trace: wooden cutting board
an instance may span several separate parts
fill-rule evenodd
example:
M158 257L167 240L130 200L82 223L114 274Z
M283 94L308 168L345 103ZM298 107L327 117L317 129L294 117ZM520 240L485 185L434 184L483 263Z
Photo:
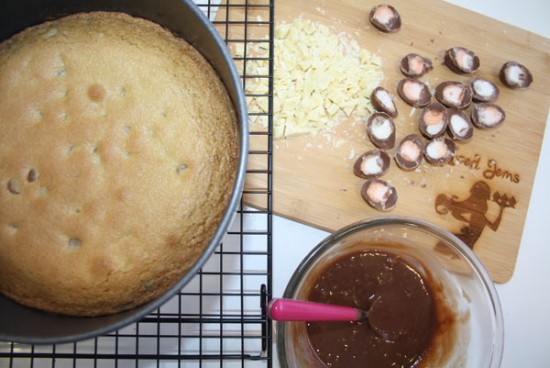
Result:
M414 52L430 58L435 68L423 78L432 87L445 80L469 81L469 77L456 75L442 65L444 51L450 47L463 46L475 51L481 59L481 67L476 75L495 82L501 89L498 104L506 110L506 121L498 128L486 131L476 130L471 142L459 144L455 164L437 168L424 163L418 171L404 172L394 164L383 178L396 186L399 198L396 208L388 214L413 216L428 220L464 237L480 258L496 282L505 282L511 278L516 261L536 170L550 102L550 41L542 37L441 1L429 0L397 0L390 2L400 12L403 23L400 31L393 34L383 34L368 23L368 13L373 3L353 0L311 0L305 1L277 0L275 6L275 22L292 22L297 16L325 24L336 33L346 32L364 48L382 58L385 78L381 85L394 94L397 81L403 77L399 71L399 60L408 53ZM329 139L324 136L302 136L275 140L273 152L273 213L325 230L334 231L355 221L385 214L368 207L359 194L364 180L353 176L352 167L357 157L373 147L360 124L347 121L340 124ZM515 60L527 66L534 76L534 82L528 90L510 90L497 81L498 70L507 60ZM419 113L395 97L400 116L395 119L398 140L407 134L417 132L416 117ZM246 186L249 190L266 188L265 175L248 175ZM265 169L265 158L250 155L250 169ZM247 38L262 37L268 31L266 26L248 29ZM265 208L266 204L256 200L255 196L249 195L244 198L250 205ZM233 8L229 19L239 18L239 8ZM467 229L470 236L461 235ZM227 17L223 11L219 16Z

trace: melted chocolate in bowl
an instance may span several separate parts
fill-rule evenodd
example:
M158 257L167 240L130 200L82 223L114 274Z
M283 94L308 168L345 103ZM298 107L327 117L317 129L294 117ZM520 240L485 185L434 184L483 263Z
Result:
M362 322L337 323L276 322L277 360L283 368L322 367L438 367L476 367L499 368L501 364L504 334L502 312L496 291L489 275L471 249L447 231L423 220L399 216L382 216L357 222L341 229L323 240L306 255L291 277L283 294L283 298L330 302L368 309L369 319ZM406 339L418 339L414 343Z
M432 286L434 282L429 274L423 276L413 263L398 255L389 252L370 249L354 252L338 258L321 270L308 296L308 300L323 303L345 305L369 311L369 320L361 322L312 322L307 324L307 333L310 344L320 360L328 367L416 367L431 350L434 337L442 328L453 328L453 312L438 305L437 288ZM443 320L447 321L443 326L438 322Z

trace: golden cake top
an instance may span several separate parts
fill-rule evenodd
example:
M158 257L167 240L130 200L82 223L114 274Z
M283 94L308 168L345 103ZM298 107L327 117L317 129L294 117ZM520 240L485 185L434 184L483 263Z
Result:
M139 305L163 293L193 264L211 238L226 207L233 185L239 145L236 117L226 91L212 68L194 48L154 23L119 13L97 12L70 16L28 29L0 45L0 291L22 303L54 312L82 315L110 313Z

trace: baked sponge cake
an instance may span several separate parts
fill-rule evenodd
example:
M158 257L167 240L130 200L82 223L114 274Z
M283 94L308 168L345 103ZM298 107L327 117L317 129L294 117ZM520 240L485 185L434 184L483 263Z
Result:
M50 312L80 316L93 316L118 312L138 306L162 294L178 280L199 257L215 232L229 202L236 175L240 143L237 117L227 92L213 69L194 48L155 23L120 13L95 12L77 14L29 28L0 44L0 292L20 303Z

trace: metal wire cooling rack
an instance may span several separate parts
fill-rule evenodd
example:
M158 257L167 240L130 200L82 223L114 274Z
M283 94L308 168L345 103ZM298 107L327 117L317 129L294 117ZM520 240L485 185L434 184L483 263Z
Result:
M245 188L244 198L256 197L255 203L265 203L262 209L248 207L242 202L233 223L222 242L202 269L180 293L162 307L139 322L107 335L76 343L53 345L29 345L0 342L0 367L20 368L29 367L226 367L272 367L272 343L271 322L266 318L265 303L271 297L272 237L272 146L271 142L273 53L274 0L227 0L222 4L209 0L196 0L197 4L215 25L231 50L240 49L241 54L234 57L244 85L252 78L266 78L269 82L269 93L247 97L265 98L269 106L269 113L250 111L252 119L265 119L269 128L256 130L252 128L250 134L250 156L256 164L246 174L263 177L264 187ZM254 75L247 71L247 62L263 58L270 64L268 74ZM268 52L260 56L251 54L257 45Z

